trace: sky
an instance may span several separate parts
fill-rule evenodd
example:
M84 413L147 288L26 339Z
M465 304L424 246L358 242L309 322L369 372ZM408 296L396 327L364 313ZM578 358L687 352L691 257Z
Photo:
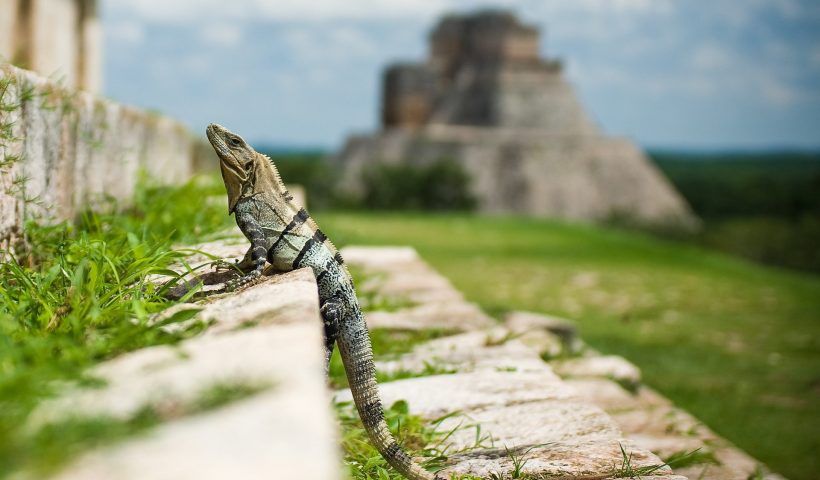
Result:
M207 123L217 122L261 145L339 149L347 135L378 129L381 71L395 61L419 61L427 57L427 35L442 14L488 8L509 9L525 22L541 28L541 56L563 60L567 77L590 115L607 135L629 136L645 147L695 149L820 148L820 0L498 0L494 2L446 0L100 0L104 32L105 94L122 102L159 111L178 118L196 132L203 132Z

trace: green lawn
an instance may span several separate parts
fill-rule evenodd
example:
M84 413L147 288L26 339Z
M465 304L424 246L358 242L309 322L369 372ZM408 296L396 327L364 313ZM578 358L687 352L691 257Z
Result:
M470 299L495 314L511 309L524 309L560 315L577 320L584 340L602 351L622 355L642 367L645 381L706 422L712 428L782 474L796 480L815 478L820 467L820 336L820 277L786 272L681 244L661 241L641 234L531 219L450 215L321 212L317 217L324 231L338 244L408 244L416 247L424 258L447 277Z

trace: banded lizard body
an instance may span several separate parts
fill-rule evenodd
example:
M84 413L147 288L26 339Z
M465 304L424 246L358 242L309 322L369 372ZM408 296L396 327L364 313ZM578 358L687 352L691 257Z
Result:
M433 480L433 476L413 461L397 443L388 430L377 388L371 343L365 320L358 303L351 278L340 254L302 207L296 204L282 182L276 167L268 157L258 153L239 136L216 124L207 126L207 136L219 158L222 175L228 196L229 213L234 213L237 224L251 244L243 260L237 264L245 274L229 284L227 289L235 289L246 285L261 277L266 261L280 272L310 266L316 278L324 326L325 348L325 364L327 370L334 343L338 345L355 404L368 435L383 457L404 476L412 480Z

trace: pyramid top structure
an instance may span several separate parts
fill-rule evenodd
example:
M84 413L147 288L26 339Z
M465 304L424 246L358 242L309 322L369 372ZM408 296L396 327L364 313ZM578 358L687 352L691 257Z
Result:
M597 131L561 74L563 69L560 61L542 58L540 54L540 36L537 27L524 24L509 12L485 10L465 15L447 15L435 26L430 35L430 50L428 59L424 63L394 65L386 69L383 81L382 126L386 129L394 128L415 130L427 125L452 125L526 129L557 134L593 134Z

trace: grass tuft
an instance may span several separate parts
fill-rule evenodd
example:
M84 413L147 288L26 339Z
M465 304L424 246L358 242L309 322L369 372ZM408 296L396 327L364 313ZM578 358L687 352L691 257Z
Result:
M492 439L481 431L480 426L466 421L460 421L451 427L446 427L445 421L458 416L458 411L429 421L410 413L408 403L401 399L385 410L385 419L392 434L408 453L417 459L423 467L429 471L437 471L444 467L449 457L468 452L477 448L483 448L492 443ZM343 434L342 445L345 453L344 462L350 477L355 480L403 480L402 476L392 470L367 437L366 433L352 402L338 402L336 406L337 417L341 424ZM464 430L475 430L474 443L456 451L444 443L455 433Z

